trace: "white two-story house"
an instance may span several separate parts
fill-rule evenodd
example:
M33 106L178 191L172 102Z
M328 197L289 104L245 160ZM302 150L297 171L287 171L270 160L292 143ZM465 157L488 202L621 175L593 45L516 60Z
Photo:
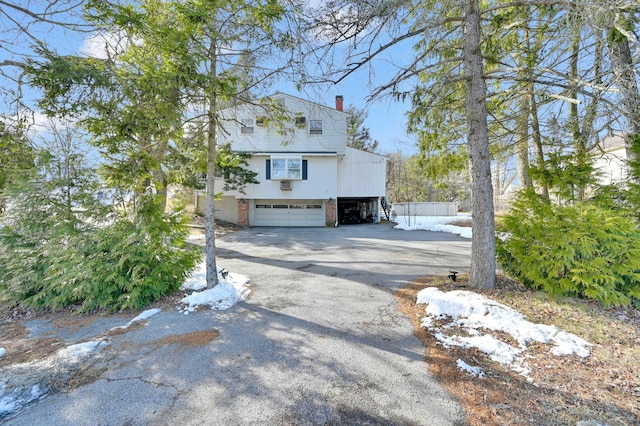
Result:
M257 184L247 184L244 194L237 191L226 191L216 203L216 218L244 226L336 226L349 223L375 223L381 219L381 202L385 196L386 157L347 147L347 115L343 110L342 96L336 96L336 107L325 106L283 93L277 93L269 97L285 110L284 129L269 123L269 112L264 106L244 104L222 111L223 128L218 135L219 144L231 143L232 151L251 153L248 168L256 173ZM201 210L202 197L197 197L195 208ZM216 191L223 191L223 182L216 182Z

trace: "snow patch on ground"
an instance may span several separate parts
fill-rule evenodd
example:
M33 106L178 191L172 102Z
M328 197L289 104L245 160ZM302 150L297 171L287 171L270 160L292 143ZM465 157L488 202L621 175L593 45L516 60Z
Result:
M104 338L68 346L60 349L52 356L44 360L8 366L2 369L2 378L0 378L0 421L19 412L22 408L36 400L45 397L51 390L48 384L68 380L68 375L75 370L82 360L100 351L109 344Z
M219 283L213 289L206 289L206 264L203 262L198 265L190 279L185 282L181 288L184 290L196 290L181 300L183 307L179 307L180 311L186 314L194 311L200 306L208 306L212 309L219 310L229 309L237 303L246 299L252 291L248 288L249 278L244 275L230 272L228 273L221 268L218 268L218 275Z
M576 335L562 331L554 326L533 323L526 320L523 315L509 307L474 292L459 290L444 292L434 286L419 291L417 299L417 304L426 304L425 311L426 315L421 322L423 326L434 331L434 335L443 346L450 347L476 348L488 354L491 359L502 364L527 377L530 371L525 361L528 342L547 343L553 345L550 351L553 355L560 356L574 354L581 357L588 357L590 343ZM517 340L518 345L514 346L490 334L483 332L483 330L503 331ZM463 336L443 332L454 328L458 327L465 332ZM436 325L435 319L452 320L441 328Z
M468 214L459 214L455 216L397 216L393 221L398 224L393 228L411 231L425 230L430 231L453 233L465 238L472 238L472 228L453 225L450 223L465 220L470 220L471 216Z
M59 350L57 356L63 358L74 360L78 360L87 357L93 353L102 349L110 343L104 340L95 340L72 345Z
M157 308L146 310L135 317L126 324L122 326L118 326L111 329L110 331L121 330L127 329L134 324L145 320L161 312L161 309Z
M1 347L0 348L0 358L4 356L6 353L6 349Z
M485 378L485 374L481 368L477 366L472 366L468 364L464 361L458 358L457 363L457 367L462 370L467 372L479 378Z

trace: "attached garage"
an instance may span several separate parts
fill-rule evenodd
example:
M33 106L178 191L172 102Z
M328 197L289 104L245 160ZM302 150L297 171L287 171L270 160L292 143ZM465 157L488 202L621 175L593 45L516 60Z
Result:
M253 207L253 226L325 226L325 214L322 200L255 200Z
M341 225L347 224L376 223L380 221L380 200L376 197L351 197L349 198L338 198L338 220Z

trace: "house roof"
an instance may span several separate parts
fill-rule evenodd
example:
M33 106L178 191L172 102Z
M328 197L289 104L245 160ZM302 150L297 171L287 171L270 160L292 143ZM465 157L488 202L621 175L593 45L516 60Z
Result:
M350 115L343 111L338 110L334 107L328 106L327 105L305 99L297 96L291 95L287 93L276 91L275 93L265 97L270 98L275 98L279 96L285 96L291 98L310 104L339 113L346 115Z
M625 138L621 135L613 135L607 136L601 140L599 144L594 148L598 151L603 152L609 152L625 148Z
M349 116L351 114L337 109L333 107L296 96L286 93L277 91L272 94L263 97L260 99L265 99L281 97L286 97L317 107L321 108L336 114L341 114L345 116ZM233 111L237 110L237 108L249 105L252 105L252 103L247 101L243 101L231 106L226 107L219 110L222 111ZM285 109L292 111L285 106Z
M350 150L351 151L353 156L353 153L357 153L361 155L374 157L378 157L385 160L386 161L388 161L388 158L384 155L368 151L362 150L355 148L347 146L346 149L348 155Z

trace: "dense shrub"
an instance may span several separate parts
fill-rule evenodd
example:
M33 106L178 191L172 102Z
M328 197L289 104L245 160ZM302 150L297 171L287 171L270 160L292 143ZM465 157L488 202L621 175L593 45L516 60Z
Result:
M182 222L180 213L165 215L152 197L142 200L133 212L111 212L110 216L105 216L105 207L96 202L89 208L74 208L71 215L65 213L65 206L61 205L53 194L31 185L31 189L12 199L11 205L1 222L0 233L0 295L11 302L38 309L45 308L57 309L73 305L85 313L102 307L114 310L128 308L138 308L178 289L199 258L201 252L183 242L188 230Z
M588 202L565 206L554 205L531 192L523 192L519 196L508 215L504 218L497 243L498 261L506 273L518 279L528 286L541 289L555 296L578 296L593 299L608 305L612 304L625 306L640 299L640 232L634 220L622 210L613 210Z

